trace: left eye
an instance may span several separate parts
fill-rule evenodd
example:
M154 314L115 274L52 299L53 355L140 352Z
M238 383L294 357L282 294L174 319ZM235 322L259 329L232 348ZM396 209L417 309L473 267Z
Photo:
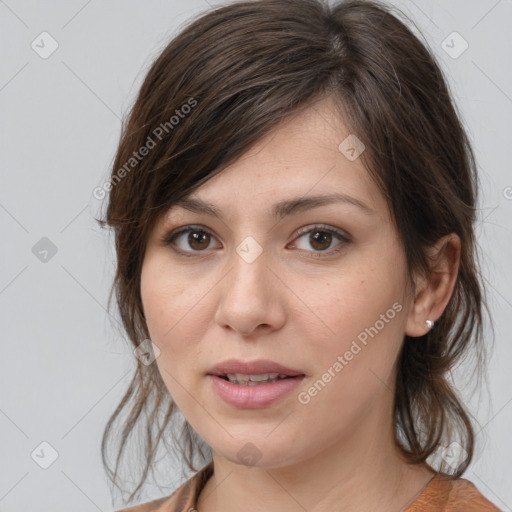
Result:
M327 252L327 254L337 253L342 249L345 244L350 243L350 240L341 232L339 230L322 226L315 226L312 228L305 228L299 232L299 237L295 240L306 239L306 244L315 249L313 253L323 252ZM327 251L332 245L335 239L338 239L340 243L336 245L336 249ZM296 242L294 245L299 246ZM305 250L309 250L306 246Z
M315 250L311 251L307 248L301 247L296 242L292 245L302 250L314 253L314 257L322 257L324 252L329 255L340 252L345 244L350 243L350 239L337 229L321 226L315 226L300 229L294 241L305 239L308 234L307 243ZM201 227L187 227L176 232L171 233L163 239L164 245L171 245L173 250L177 253L186 256L193 256L208 249L214 236L209 230ZM187 250L187 248L180 247L180 239L182 239L183 235L187 235L183 243L194 250ZM340 243L335 245L335 249L327 250L331 247L336 238Z

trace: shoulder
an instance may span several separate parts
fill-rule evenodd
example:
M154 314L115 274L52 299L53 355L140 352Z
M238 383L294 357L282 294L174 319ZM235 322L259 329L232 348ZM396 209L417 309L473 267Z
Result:
M114 512L157 512L163 510L174 510L169 508L169 507L173 506L173 501L175 504L175 492L171 495L141 504L132 507L121 509Z
M449 497L448 506L455 511L474 512L494 512L499 510L495 505L482 495L473 483L463 478L460 478L453 481Z
M183 497L187 497L187 482L180 487L170 495L165 497L160 498L141 504L131 507L118 510L114 512L163 512L161 511L170 512L182 512L182 508L179 504L183 499Z
M425 489L418 498L405 512L425 512L433 510L441 512L447 511L452 512L500 512L500 509L482 495L474 484L468 480L463 478L450 479L450 478L437 475Z
M114 512L188 512L194 509L198 495L213 471L213 466L211 462L199 471L172 493L168 496L160 498L128 508L121 509Z

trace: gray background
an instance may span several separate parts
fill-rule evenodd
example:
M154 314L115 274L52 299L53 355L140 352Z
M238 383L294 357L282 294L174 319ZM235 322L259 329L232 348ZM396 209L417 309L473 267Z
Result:
M92 218L100 214L101 203L91 192L106 181L120 132L121 119L132 102L148 65L184 21L208 7L206 0L168 1L69 1L0 0L0 66L1 150L0 226L1 234L0 297L1 330L0 387L0 511L112 511L113 504L100 458L100 438L105 423L127 387L135 363L119 330L116 310L109 318L105 309L114 267L113 238L101 231ZM509 323L512 313L512 275L510 271L512 200L512 175L510 165L512 110L511 36L512 6L511 0L449 1L419 0L396 2L415 22L440 60L474 144L482 176L482 200L477 236L484 254L483 272L489 287L489 301L495 323L496 343L490 359L488 385L471 397L465 384L473 381L463 364L454 377L480 425L474 462L464 475L503 510L512 510L511 430L512 420L512 380ZM178 467L170 466L160 473L159 487L152 481L144 487L143 501L170 493L184 478ZM456 30L470 47L455 59L444 50L442 42ZM58 44L57 50L45 59L40 54L51 49L50 36L39 36L46 30ZM48 442L59 456L46 470L39 465L50 462L51 450L41 442ZM463 42L455 38L451 52L460 52ZM38 54L30 45L39 43Z

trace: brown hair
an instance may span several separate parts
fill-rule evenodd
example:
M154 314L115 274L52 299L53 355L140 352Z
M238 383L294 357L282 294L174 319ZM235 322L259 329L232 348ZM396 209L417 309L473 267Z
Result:
M426 249L447 233L457 233L462 243L459 271L455 288L447 307L433 329L421 338L405 338L398 360L395 402L396 444L410 463L421 463L455 439L468 454L454 471L436 470L454 478L463 474L473 457L475 436L469 413L446 376L473 343L480 373L484 366L483 324L484 289L478 268L474 229L478 181L474 155L441 71L430 49L385 4L363 0L340 1L331 7L321 0L259 0L238 2L212 10L191 22L166 46L150 68L123 128L113 167L106 220L98 222L114 228L118 268L109 298L109 308L114 290L122 322L133 349L149 337L140 296L140 277L148 233L164 212L239 157L281 120L327 95L334 96L346 126L367 146L361 160L386 198L405 251L408 272L428 269ZM132 501L146 479L161 441L175 434L169 428L176 409L155 364L145 366L138 359L131 384L105 428L102 444L103 463L113 483L117 485L119 463L129 437L145 415L145 466L138 485L128 499ZM195 471L194 456L199 453L206 462L199 438L185 420L179 445L189 469ZM106 462L106 452L111 443L114 422L131 402L128 416L122 424L114 474Z

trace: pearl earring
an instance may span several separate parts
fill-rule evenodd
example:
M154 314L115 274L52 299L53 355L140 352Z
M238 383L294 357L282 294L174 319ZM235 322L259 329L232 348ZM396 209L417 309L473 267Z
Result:
M426 324L430 331L434 325L434 321L433 321L429 319L427 319L426 322Z

